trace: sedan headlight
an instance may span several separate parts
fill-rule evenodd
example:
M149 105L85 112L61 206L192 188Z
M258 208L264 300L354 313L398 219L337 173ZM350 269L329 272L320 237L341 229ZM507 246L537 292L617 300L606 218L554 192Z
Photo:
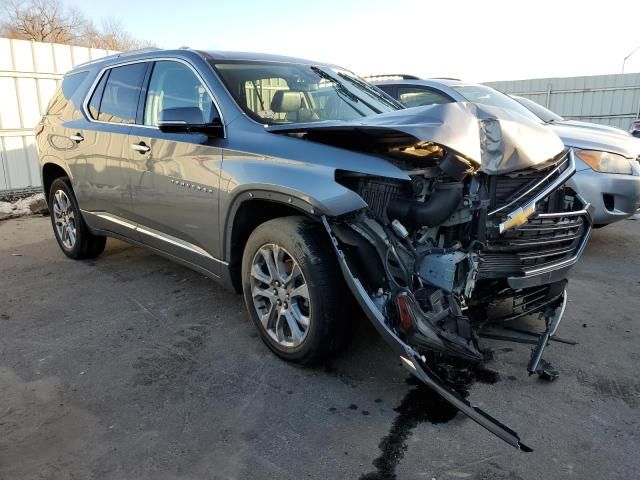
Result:
M631 161L624 156L607 152L591 150L576 150L576 155L594 170L598 172L618 174L624 174L631 175L633 172Z

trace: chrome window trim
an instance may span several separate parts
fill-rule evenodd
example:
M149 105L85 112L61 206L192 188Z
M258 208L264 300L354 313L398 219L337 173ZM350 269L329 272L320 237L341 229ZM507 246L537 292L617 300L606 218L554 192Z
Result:
M226 138L226 128L223 113L220 107L217 99L212 90L203 77L196 68L187 61L181 58L173 57L153 57L109 64L100 69L86 95L82 104L82 110L87 120L92 123L116 125L120 125L158 130L159 127L134 123L110 122L102 121L94 119L90 114L88 107L91 97L104 74L111 69L128 65L142 63L151 63L159 61L172 61L186 65L196 76L210 96L219 116L223 129L223 134L222 138Z

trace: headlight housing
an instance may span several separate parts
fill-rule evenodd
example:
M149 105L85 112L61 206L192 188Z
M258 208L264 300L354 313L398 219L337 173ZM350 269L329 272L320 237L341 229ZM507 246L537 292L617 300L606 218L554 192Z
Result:
M621 155L608 152L592 150L576 150L576 155L595 171L604 173L623 174L632 175L633 171L631 162L632 161Z

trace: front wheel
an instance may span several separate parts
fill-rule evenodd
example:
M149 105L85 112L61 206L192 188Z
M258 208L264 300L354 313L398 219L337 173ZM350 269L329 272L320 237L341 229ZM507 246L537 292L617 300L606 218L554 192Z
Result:
M49 208L53 228L56 239L62 251L69 257L75 259L84 259L96 257L105 249L106 237L92 234L84 222L75 196L66 177L54 180L51 186L49 196Z
M242 279L245 302L250 316L268 347L278 356L288 361L305 364L314 363L334 352L343 344L349 329L348 312L351 300L345 294L346 286L339 272L337 263L326 234L318 223L304 217L295 216L275 219L258 226L251 235L245 247L242 264Z

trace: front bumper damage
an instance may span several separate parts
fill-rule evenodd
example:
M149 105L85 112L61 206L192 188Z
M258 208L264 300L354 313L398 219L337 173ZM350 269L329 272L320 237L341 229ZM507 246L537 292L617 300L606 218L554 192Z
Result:
M444 384L440 378L430 368L423 357L409 345L403 342L387 324L384 315L370 298L361 282L355 277L350 268L327 219L323 217L322 219L324 226L328 233L338 258L339 264L346 281L363 311L377 330L399 356L405 368L459 410L474 421L510 445L526 452L532 452L531 448L522 443L517 433L477 407L473 406L455 391Z
M347 284L367 317L399 357L406 369L468 417L510 445L525 452L532 452L531 448L522 443L517 433L482 410L472 405L454 390L445 385L435 372L428 366L424 358L410 346L402 341L387 324L384 316L369 296L363 285L352 273L336 238L327 220L324 216L322 220L338 257L338 261Z
M572 152L568 152L564 159L532 189L497 207L495 203L480 218L488 225L496 225L492 232L481 232L482 241L473 241L464 249L438 249L442 252L422 257L415 277L428 281L427 300L417 298L420 289L394 288L395 293L382 295L381 289L372 288L371 274L356 260L351 239L344 231L349 230L366 239L372 255L384 256L383 251L393 251L392 238L381 229L379 238L373 239L376 232L371 220L343 219L322 217L323 224L330 238L345 280L363 311L400 358L404 367L467 416L510 445L523 451L531 451L514 431L467 401L441 379L429 365L423 353L433 351L477 362L485 359L486 350L481 349L477 340L482 337L508 341L521 341L514 337L495 334L506 322L537 313L545 321L543 333L521 332L530 335L525 342L534 346L526 370L548 380L556 379L558 373L543 357L544 350L551 340L571 343L554 337L567 305L566 280L569 269L577 262L586 247L592 227L592 208L572 192L565 192L562 187L576 170ZM511 301L508 315L482 310L480 315L467 315L474 307L474 298L482 305ZM463 285L455 290L449 287L456 282ZM466 261L476 266L465 269ZM567 206L568 197L576 200ZM474 250L475 243L483 245Z

